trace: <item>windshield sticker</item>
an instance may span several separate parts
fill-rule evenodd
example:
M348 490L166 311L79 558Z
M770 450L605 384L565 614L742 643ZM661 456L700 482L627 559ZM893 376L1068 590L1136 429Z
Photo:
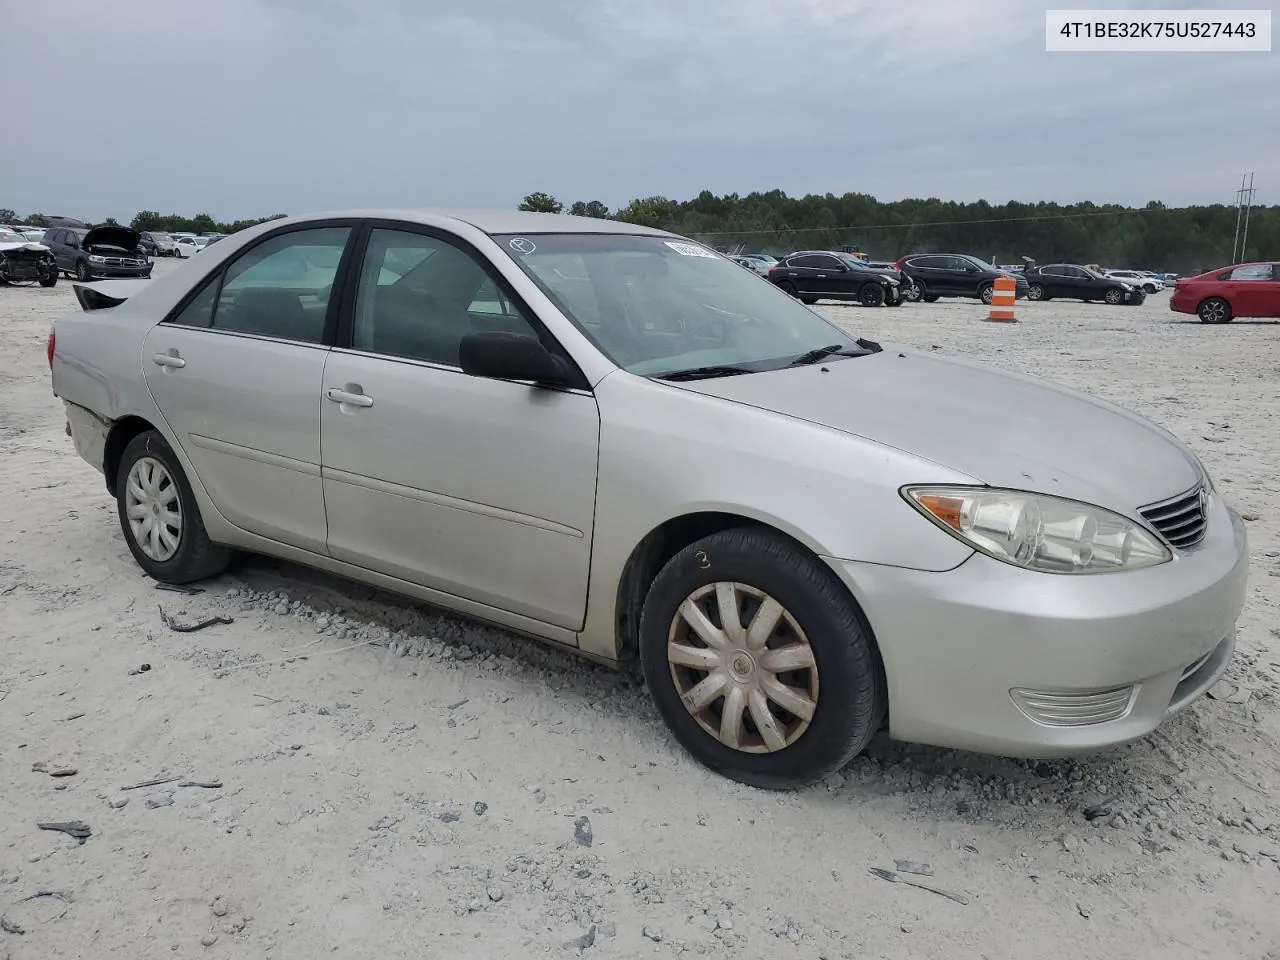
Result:
M516 252L522 255L527 255L531 254L536 250L536 246L531 240L521 237L516 237L509 241L509 247Z
M702 257L716 259L717 255L696 244L672 241L665 241L666 245L678 253L684 256Z

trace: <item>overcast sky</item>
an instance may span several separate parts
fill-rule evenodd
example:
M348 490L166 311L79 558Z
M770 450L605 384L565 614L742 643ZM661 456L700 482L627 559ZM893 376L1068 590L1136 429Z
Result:
M637 196L782 189L789 193L861 191L889 200L916 195L956 199L1198 203L1231 201L1243 170L1257 171L1258 203L1280 203L1280 54L1049 54L1044 51L1044 9L1034 0L394 0L42 0L5 4L1 34L8 64L4 148L0 155L0 207L89 218L130 217L139 209L211 214L222 219L368 205L514 206L528 191L546 190L564 201L599 199L614 208ZM1123 3L1095 0L1076 7L1270 7L1271 2Z

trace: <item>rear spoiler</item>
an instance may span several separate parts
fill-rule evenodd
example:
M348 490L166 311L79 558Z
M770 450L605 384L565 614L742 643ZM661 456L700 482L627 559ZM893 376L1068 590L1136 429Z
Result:
M84 311L88 312L115 307L123 303L130 297L144 288L151 280L145 279L120 279L83 282L74 282L73 287L77 300Z

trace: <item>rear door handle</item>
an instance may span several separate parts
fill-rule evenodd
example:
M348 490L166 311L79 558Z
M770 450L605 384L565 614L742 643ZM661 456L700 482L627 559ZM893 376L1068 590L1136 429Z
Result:
M373 398L363 394L349 392L335 388L329 388L326 393L327 400L337 403L366 408L373 406L374 402Z
M152 356L153 362L160 366L170 368L181 368L185 367L186 363L185 359L172 354L167 354L157 353Z

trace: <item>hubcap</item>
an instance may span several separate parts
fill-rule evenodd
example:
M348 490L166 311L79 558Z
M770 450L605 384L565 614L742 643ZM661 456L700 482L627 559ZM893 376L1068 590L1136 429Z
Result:
M1032 285L1028 291L1028 299L1039 301L1043 294L1043 289L1037 285Z
M684 706L705 731L731 750L758 754L776 752L792 744L804 734L815 715L819 691L818 665L807 637L792 615L767 593L743 583L718 582L701 587L684 599L670 625L667 652L671 676Z
M1205 304L1201 311L1203 315L1212 322L1218 322L1224 314L1223 305L1216 301Z
M172 558L179 548L183 527L182 507L177 487L164 465L154 458L143 457L133 464L126 481L125 498L126 514L130 531L136 544L148 558L157 562L164 562Z

